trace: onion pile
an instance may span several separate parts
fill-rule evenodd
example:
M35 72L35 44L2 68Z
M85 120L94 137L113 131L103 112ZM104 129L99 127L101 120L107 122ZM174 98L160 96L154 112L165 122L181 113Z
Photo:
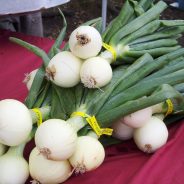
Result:
M101 57L96 57L100 51L102 47L102 39L100 34L94 27L90 26L80 26L71 33L69 40L69 47L72 53L76 56L80 58L85 59L80 71L80 75L81 81L84 85L85 87L92 88L100 88L104 86L110 82L112 78L112 69L110 65L107 60L106 60Z
M154 114L153 115L154 111L157 112L161 111L161 108L162 104L157 104L157 105L140 110L122 118L112 124L113 130L114 130L113 135L116 138L122 140L127 140L133 138L135 143L140 150L147 153L152 153L159 149L161 147L166 144L168 137L168 130L164 122L163 123L164 115L162 114Z

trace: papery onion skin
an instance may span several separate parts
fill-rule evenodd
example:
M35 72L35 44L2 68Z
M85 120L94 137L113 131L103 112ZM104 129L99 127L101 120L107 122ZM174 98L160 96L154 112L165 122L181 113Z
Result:
M30 90L35 76L38 70L39 69L36 69L32 71L28 74L26 74L26 76L23 82L25 83L28 90Z
M138 128L134 130L133 137L136 144L141 151L148 153L153 153L165 144L166 144L168 137L168 131L166 126L163 121L158 118L153 116L143 127Z
M15 146L20 144L24 142L28 137L32 129L32 119L29 111L27 107L21 102L17 100L13 99L5 99L0 101L0 143L10 146Z
M86 60L82 65L80 72L81 81L84 85L85 87L92 88L98 88L102 87L106 85L111 81L112 77L112 69L110 65L105 59L98 57L94 57Z
M77 140L77 134L73 128L65 121L60 119L49 119L41 124L38 128L35 134L35 143L41 154L46 155L44 156L48 159L57 160L65 160L69 158L73 153L75 151Z
M77 28L71 33L69 40L69 45L71 52L75 55L80 58L85 59L96 56L100 51L102 47L102 39L100 34L94 27L90 26L81 26Z
M60 161L55 161L46 159L42 154L39 154L39 150L35 147L31 152L29 158L29 168L31 177L35 180L41 183L48 184L52 183L53 184L63 183L65 181L71 176L72 172L72 168L68 160Z
M100 166L103 162L105 157L105 152L103 147L101 143L96 139L92 137L88 136L82 136L78 138L77 142L77 146L75 151L73 154L69 159L69 160L71 164L74 168L76 173L82 173L90 171L95 169Z
M72 53L68 51L64 51L55 55L50 61L47 68L46 69L47 77L55 84L61 87L68 88L68 87L72 87L76 85L80 82L80 69L82 64L82 60L72 54Z

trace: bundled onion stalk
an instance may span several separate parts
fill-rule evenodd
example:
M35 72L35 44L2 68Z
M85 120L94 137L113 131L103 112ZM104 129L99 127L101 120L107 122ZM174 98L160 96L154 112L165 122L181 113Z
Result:
M157 57L167 53L171 52L180 48L177 42L177 38L181 36L180 33L182 33L184 28L183 20L160 20L159 17L160 13L164 11L167 7L166 3L160 1L151 7L152 0L147 2L143 1L138 2L130 0L127 0L120 13L119 16L114 19L103 34L103 41L111 46L114 51L116 52L116 56L118 61L113 64L121 64L122 60L125 62L133 62L137 58L146 53L150 53L153 57ZM108 51L101 52L101 57L106 58L109 62L113 63L113 57L112 53Z
M181 86L184 82L184 49L179 46L176 40L183 31L184 24L184 20L174 20L170 21L157 19L161 12L167 7L163 0L152 6L152 1L148 1L142 0L138 2L133 0L127 0L120 13L107 28L101 37L99 33L101 29L101 22L99 18L88 22L73 33L74 39L69 41L61 51L60 47L66 31L67 24L63 14L64 26L49 53L45 53L42 49L16 38L10 38L10 40L30 50L43 59L43 64L37 71L32 82L28 95L25 101L27 108L31 109L35 107L41 109L49 106L46 116L50 119L45 121L37 128L35 135L35 141L36 147L32 152L30 158L30 162L35 161L30 164L31 175L36 181L45 182L62 182L71 176L72 168L77 173L83 173L94 169L100 166L104 160L105 154L104 149L99 138L112 134L111 125L116 121L138 111L162 103L164 112L167 108L163 105L169 99L173 102L177 102L173 114L177 111L183 112L183 96L181 90ZM36 162L43 162L48 169L50 165L57 168L59 174L61 167L65 167L64 175L54 177L62 179L54 180L47 171L44 178L42 177L43 173L33 171L36 167ZM152 149L147 144L146 149L147 152L155 151L159 146ZM106 43L110 49L105 51L101 47ZM94 39L98 45L92 53L90 48L94 48ZM90 38L89 32L84 32L89 29L95 32ZM107 72L103 76L99 75L104 68ZM131 61L131 64L125 65L123 61ZM35 113L31 111L32 116L37 120ZM56 166L62 162L65 166ZM118 63L122 66L113 66ZM84 149L92 147L97 149ZM139 146L143 150L146 148ZM39 156L34 155L39 152ZM47 181L43 180L48 177ZM152 117L150 112L150 120ZM165 136L167 139L167 132ZM162 141L165 143L166 139Z

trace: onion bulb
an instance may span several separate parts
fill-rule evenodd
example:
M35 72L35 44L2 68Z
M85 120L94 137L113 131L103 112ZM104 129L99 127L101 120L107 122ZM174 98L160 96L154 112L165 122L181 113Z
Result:
M74 167L75 173L84 173L95 169L101 165L105 157L105 152L103 147L101 143L96 139L92 137L86 136L82 136L78 138L77 142L77 146L74 153L73 154L69 159L70 162L73 167Z
M69 40L69 47L72 53L78 57L84 59L85 59L96 56L100 51L102 47L102 39L100 34L94 27L90 26L80 26L71 33Z
M77 141L77 134L75 130L65 121L60 119L49 119L40 125L37 130L35 134L35 143L41 154L43 154L47 159L58 160L63 160L67 159L72 155L75 150Z
M156 151L158 149L165 144L168 138L168 131L166 126L163 121L156 117L152 116L150 120L142 127L135 129L133 135L134 140L139 149L147 153L152 153Z
M80 81L80 70L82 63L82 61L71 53L72 52L67 51L63 51L55 55L50 61L47 68L46 69L46 74L51 81L55 84L61 87L66 87L64 88L72 87L79 83Z
M80 72L81 81L84 85L85 87L92 88L99 88L104 86L110 82L112 78L112 69L110 65L105 59L98 57L94 57L86 60L82 65Z
M2 156L0 158L0 184L24 184L28 178L29 176L29 169L27 161L23 158L23 150L24 146L20 145L21 146L11 147L10 147L8 151Z
M152 109L151 107L147 107L149 108L142 109L131 114L124 117L124 123L129 126L133 128L138 128L142 126L148 121L149 121L152 116Z
M17 100L11 99L5 99L0 101L0 143L10 146L15 146L20 144L25 141L28 137L32 129L32 119L30 113L28 109L24 104Z
M28 90L30 90L31 87L35 76L38 70L39 69L36 69L32 71L28 74L26 74L26 76L23 82L25 83Z
M133 136L133 130L134 130L133 128L126 125L123 120L125 119L122 118L112 124L113 133L112 136L118 139L123 140L128 140L132 138Z
M51 184L50 183L54 184L61 183L65 181L71 176L72 172L72 168L68 160L59 161L55 161L46 159L43 155L39 154L39 150L35 147L31 152L29 158L29 166L30 174L32 178L36 182L47 184Z

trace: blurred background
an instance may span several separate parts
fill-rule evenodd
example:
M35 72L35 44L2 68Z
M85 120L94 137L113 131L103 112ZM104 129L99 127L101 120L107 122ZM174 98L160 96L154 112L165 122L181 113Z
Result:
M60 6L60 8L63 12L66 18L68 24L67 35L69 35L76 27L82 23L87 21L101 16L102 2L103 1L97 0L71 0L70 2ZM57 36L62 26L62 21L57 9L58 8L50 8L52 9L44 10L42 13L43 20L44 34L45 37L49 37L55 39ZM124 2L124 0L108 0L107 13L107 24L111 20L116 16L117 16ZM178 9L172 8L170 6L163 12L162 17L162 19L184 19L184 11ZM165 0L165 1L168 5L173 2L175 1L171 0ZM184 43L184 39L182 38L179 40L183 43Z
M27 22L27 18L21 14L20 19L23 25L21 29L25 30L25 26L30 20L33 21L38 21L38 18L42 19L42 24L43 24L41 36L50 38L55 39L59 33L62 27L62 19L59 13L58 8L58 7L61 9L65 16L67 21L68 26L67 29L67 33L66 40L70 34L76 27L85 22L95 18L103 16L102 15L102 0L70 0L70 1L64 4L60 5L56 7L46 9L44 8L41 9L41 18L37 15L28 21ZM125 1L126 0L107 0L107 24L116 16L117 16L121 8ZM184 10L179 10L179 9L168 6L167 10L165 10L162 14L162 19L184 19ZM168 5L174 2L174 0L164 0ZM12 14L11 19L16 22L16 16ZM184 41L183 37L179 40L182 42L182 46L184 42ZM0 23L4 17L4 15L2 19L0 15ZM29 34L29 30L26 30L28 34ZM15 0L20 2L22 1L20 0ZM27 27L29 29L30 29L28 25ZM5 0L0 0L3 1L5 2ZM11 2L13 1L8 0ZM154 0L157 1L159 0ZM1 24L0 27L1 29Z

